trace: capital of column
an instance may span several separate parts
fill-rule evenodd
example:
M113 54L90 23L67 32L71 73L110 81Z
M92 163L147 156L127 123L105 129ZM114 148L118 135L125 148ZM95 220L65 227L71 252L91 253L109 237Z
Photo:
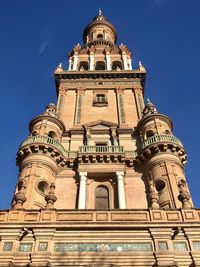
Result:
M82 180L86 180L87 178L87 172L79 172L80 179Z
M117 179L123 179L124 177L124 172L122 171L117 171L116 173Z

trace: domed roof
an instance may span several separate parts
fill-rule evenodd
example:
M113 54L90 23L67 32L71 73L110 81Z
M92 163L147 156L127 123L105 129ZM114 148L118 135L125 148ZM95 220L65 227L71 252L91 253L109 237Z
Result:
M93 18L93 21L86 26L83 33L83 40L85 44L86 42L86 37L88 33L91 28L96 26L97 25L104 25L108 27L113 31L115 38L115 43L117 39L117 32L114 26L108 21L104 15L103 15L101 10L99 10L99 14Z

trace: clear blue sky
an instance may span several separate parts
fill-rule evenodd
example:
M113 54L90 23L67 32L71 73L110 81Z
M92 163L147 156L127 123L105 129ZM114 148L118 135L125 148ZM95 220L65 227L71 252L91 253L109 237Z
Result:
M0 208L8 208L10 204L19 171L15 165L15 156L20 142L28 137L28 124L31 118L43 112L46 105L50 102L55 102L56 98L53 74L55 68L61 61L66 68L67 64L67 55L74 45L82 41L82 32L84 27L94 17L100 6L105 16L114 24L118 32L118 42L126 44L133 53L133 66L137 68L138 60L142 61L148 72L145 92L145 96L150 98L160 112L167 114L174 120L174 134L183 141L189 158L186 170L186 175L195 206L200 208L200 169L199 155L200 143L199 107L200 97L199 73L200 67L200 0L125 0L121 1L107 0L79 0L75 1L65 0L0 0L0 25L1 30L0 49L0 78L1 100L0 110L1 118L1 150L0 173Z

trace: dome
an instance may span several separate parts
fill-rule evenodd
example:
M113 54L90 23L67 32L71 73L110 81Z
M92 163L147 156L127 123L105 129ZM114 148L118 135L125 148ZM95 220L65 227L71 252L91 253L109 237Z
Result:
M93 21L86 26L83 33L83 40L85 44L87 41L87 36L90 31L94 28L96 27L94 26L98 26L100 25L105 26L106 29L107 27L113 32L114 36L115 42L117 41L117 32L114 26L108 21L104 15L103 15L101 10L99 10L99 14L93 18Z

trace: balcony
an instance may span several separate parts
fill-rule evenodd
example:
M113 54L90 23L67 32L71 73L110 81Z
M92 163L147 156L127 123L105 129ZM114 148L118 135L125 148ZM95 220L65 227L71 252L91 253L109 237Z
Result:
M69 151L68 151L64 148L60 142L48 136L38 135L37 136L33 136L27 137L29 138L20 144L19 150L23 148L25 146L31 144L39 143L51 145L58 149L66 158L72 158L77 156L77 152Z
M172 135L154 135L156 136L152 136L147 139L143 142L142 149L143 149L150 145L160 142L163 143L161 142L167 143L165 142L173 143L179 146L183 147L183 146L180 140L174 136Z

